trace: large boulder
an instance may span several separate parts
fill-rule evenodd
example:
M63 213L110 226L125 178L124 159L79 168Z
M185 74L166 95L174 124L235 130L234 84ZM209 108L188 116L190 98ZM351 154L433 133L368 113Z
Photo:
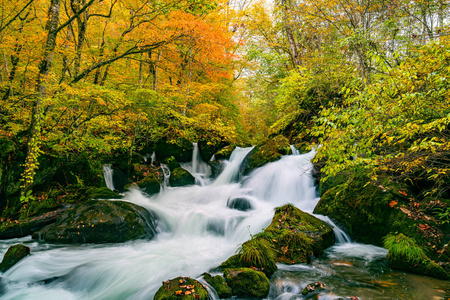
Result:
M63 208L55 211L49 212L39 216L23 220L4 222L0 227L0 239L7 239L23 237L29 235L30 235L46 226L55 222L62 212L68 208Z
M156 300L172 300L176 299L191 300L206 300L210 298L207 291L203 285L197 281L191 278L185 277L179 277L174 279L163 282L163 284L159 290L156 293L153 299Z
M326 223L311 215L302 211L291 204L288 204L281 207L276 208L275 215L270 225L264 231L263 235L267 240L271 241L273 246L276 250L276 261L289 264L305 263L310 262L310 257L321 255L325 249L333 245L335 241L335 237L332 227Z
M227 283L230 287L232 291L233 296L262 299L267 297L269 293L270 288L270 284L269 280L264 273L250 268L231 268L229 269L225 269L224 274Z
M41 239L49 242L72 243L104 243L123 242L136 239L145 238L153 238L156 233L157 221L155 216L145 209L134 204L120 201L104 201L92 200L81 204L75 205L61 214L54 224L50 224L32 235L34 239Z
M3 258L2 262L0 264L0 272L5 272L25 257L29 255L30 253L30 248L26 246L21 244L16 244L18 245L11 246L7 251Z
M328 184L327 188L316 207L314 213L326 215L334 219L345 227L354 240L365 243L384 246L390 250L388 257L389 265L399 270L432 276L439 273L434 268L434 264L420 264L411 262L407 257L417 257L412 249L420 249L425 256L422 261L434 261L438 264L446 267L445 271L449 275L449 261L447 256L442 254L445 245L448 241L449 235L448 225L441 218L442 214L435 213L445 209L449 199L429 199L420 197L415 190L406 185L394 182L388 178L379 178L377 184L371 183L369 178L363 174L357 174L356 172L343 178L334 178ZM417 247L406 247L407 252L400 255L395 251L391 251L383 242L392 233L401 234L410 239ZM434 271L426 270L431 267Z

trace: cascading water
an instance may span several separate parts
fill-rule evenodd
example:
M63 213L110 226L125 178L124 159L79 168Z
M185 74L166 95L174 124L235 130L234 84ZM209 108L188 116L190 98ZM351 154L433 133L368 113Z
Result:
M193 143L193 148L192 161L189 163L185 163L181 164L182 167L193 175L196 181L196 184L199 185L204 186L208 184L208 178L211 174L211 170L210 166L206 163L202 161L199 151L198 145L197 143Z
M113 170L111 164L104 164L103 167L104 179L107 187L112 190L114 191L115 189L113 181Z
M294 145L290 145L290 150L291 148L292 155L300 155L300 153L298 149L296 149Z
M160 193L151 197L145 196L137 189L127 192L123 200L137 204L157 214L161 222L157 237L151 241L135 241L122 244L62 246L35 242L28 238L0 241L0 253L4 254L8 246L21 242L29 245L33 253L3 274L0 283L6 287L1 299L151 299L163 281L180 276L196 277L214 268L234 254L239 245L250 238L250 234L259 232L270 223L275 207L289 202L310 213L318 200L311 175L313 151L307 154L288 156L254 171L240 183L236 182L242 163L252 148L237 148L220 176L208 186L193 186L163 189ZM327 260L317 260L311 265L279 266L280 270L274 275L269 299L290 299L298 297L298 292L308 283L320 280L331 282L344 293L351 278L337 275L343 267L332 263L343 259L350 260L349 253L356 258L352 264L364 264L364 260L375 261L384 258L387 253L384 249L368 245L341 243L326 252ZM250 202L251 209L243 211L228 208L227 203L234 198L245 198ZM359 277L364 277L367 272L364 268Z
M162 186L163 189L165 189L169 186L169 182L170 176L171 175L170 170L167 165L161 163L160 165L163 173L164 179Z

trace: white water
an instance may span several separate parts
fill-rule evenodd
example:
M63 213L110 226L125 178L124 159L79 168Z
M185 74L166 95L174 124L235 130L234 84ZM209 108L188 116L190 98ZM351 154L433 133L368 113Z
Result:
M193 142L193 153L191 162L187 163L180 164L184 169L191 173L192 176L194 176L197 185L206 186L209 182L209 177L211 174L211 170L210 166L206 163L202 161L199 151L198 144Z
M113 170L111 164L104 164L103 166L103 170L105 182L107 187L112 190L114 191L115 190L113 182Z
M7 292L1 299L151 299L163 281L179 276L199 277L203 273L218 266L235 252L239 245L270 224L275 207L291 202L304 211L311 212L318 201L311 175L312 165L309 160L315 155L314 151L302 155L288 156L254 171L240 183L234 181L238 180L241 163L253 148L237 148L233 153L225 169L214 182L206 186L193 186L163 189L160 193L151 197L145 196L137 189L127 192L123 200L140 205L156 213L162 222L156 239L151 241L136 241L123 244L101 245L54 246L29 242L33 253L2 275L7 282ZM253 209L245 212L227 208L228 198L244 197L250 200ZM200 164L191 163L192 171L198 170ZM58 278L46 285L41 281Z
M300 154L299 150L294 147L296 146L290 145L290 150L291 148L292 155L300 155Z

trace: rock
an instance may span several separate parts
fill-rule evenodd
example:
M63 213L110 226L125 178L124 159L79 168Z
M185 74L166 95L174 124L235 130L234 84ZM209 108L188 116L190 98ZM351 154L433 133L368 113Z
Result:
M226 146L214 154L216 160L229 160L230 157L233 151L236 147L234 146Z
M317 294L321 292L326 290L326 285L323 283L319 282L315 282L315 283L308 284L302 291L302 295L306 295L311 296L314 294Z
M270 225L264 231L264 235L272 244L278 253L275 258L276 261L288 264L306 263L310 261L310 256L317 256L322 254L323 250L333 245L335 241L335 237L332 228L326 223L309 214L304 212L290 204L276 208L275 215Z
M0 264L0 272L5 272L25 257L29 255L30 253L30 248L26 246L21 244L16 244L18 245L11 246L7 251L3 258L2 262Z
M265 274L259 271L254 270L250 268L234 268L232 269L225 269L224 274L227 284L231 288L233 296L253 298L261 299L267 297L269 293L270 287L270 283L268 279Z
M261 167L266 164L280 159L282 155L286 155L290 150L290 145L288 139L280 135L265 141L256 147L249 157L247 163L244 173L247 174L256 168Z
M126 189L124 189L128 182L127 174L119 168L115 167L113 167L113 183L115 190L122 193Z
M211 178L215 179L216 178L218 177L223 170L223 164L220 160L217 160L213 161L209 161L206 163L210 166L211 170Z
M98 188L94 187L92 188L88 188L86 191L84 197L85 195L86 200L99 199L109 200L110 199L120 199L123 197L122 196L106 187L100 187Z
M149 239L154 237L156 233L157 221L156 217L145 209L134 204L120 201L102 201L92 200L81 204L75 205L61 214L54 224L50 224L32 235L34 239L41 239L48 242L71 243L104 243L123 242L136 239L145 238Z
M238 210L243 211L247 211L252 209L253 208L251 203L249 199L241 197L237 198L232 198L228 199L227 203L227 207L229 208Z
M227 298L231 298L232 294L231 288L229 287L222 276L218 275L217 275L213 277L209 274L204 272L203 277L207 283L211 285L214 288L218 295L220 299Z
M391 268L399 270L413 273L426 275L437 278L444 279L450 279L450 275L440 266L430 259L420 247L416 243L414 239L407 237L404 234L400 233L396 235L388 235L384 244L389 251L387 257L388 264Z
M16 222L4 222L0 227L0 239L9 239L22 237L33 234L36 231L40 230L45 226L55 222L58 217L63 212L68 208L61 209L46 213L40 216L35 217L24 220L20 220Z
M165 158L173 156L178 162L190 162L192 158L192 151L193 147L192 143L185 139L180 138L176 140L176 143L173 143L166 140L160 140L156 143L155 148L156 159L159 161L164 161Z
M177 187L189 185L194 185L195 183L195 179L189 172L184 169L180 167L178 167L171 172L171 174L169 182L170 186L175 187Z
M146 177L136 183L139 188L144 192L149 195L155 194L160 192L161 186L161 185L159 181L156 176L152 173Z
M186 277L179 277L174 279L163 282L162 286L156 293L153 299L156 300L167 300L180 299L193 300L197 299L201 300L205 300L209 299L208 293L204 286L196 280Z

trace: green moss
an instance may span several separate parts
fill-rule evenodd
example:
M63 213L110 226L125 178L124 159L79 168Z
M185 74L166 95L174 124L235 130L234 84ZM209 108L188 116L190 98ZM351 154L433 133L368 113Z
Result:
M230 287L234 296L243 297L257 298L259 299L267 297L270 287L270 283L268 278L262 272L254 270L250 268L237 268L233 269L227 269L223 272L227 283Z
M434 262L426 255L424 250L417 245L414 239L408 237L401 233L395 235L391 234L384 239L384 245L389 251L387 258L388 264L392 268L413 273L422 274L438 278L446 279L450 279L450 275L440 266Z
M256 237L244 243L243 243L239 250L239 257L240 265L246 267L255 267L259 269L265 273L269 277L278 269L276 265L275 258L276 253L272 245L269 241L259 237Z
M157 177L152 173L151 173L137 183L138 187L142 189L143 191L149 195L155 194L160 192L161 186L161 185Z
M219 275L212 277L210 274L206 273L202 275L204 276L203 277L207 283L211 285L214 288L218 295L220 299L227 298L231 298L232 294L231 288L227 285L223 277Z
M172 300L176 299L191 300L205 300L209 299L208 293L203 285L197 281L193 279L186 277L179 277L174 279L163 282L163 286L157 291L154 297L154 300Z
M266 164L280 159L284 155L289 154L290 148L289 141L283 136L277 136L273 138L265 141L256 147L252 152L248 159L247 166L244 173L249 173L254 169L262 166Z
M177 187L182 186L191 185L195 184L195 179L189 172L184 169L180 167L178 167L171 172L170 181L169 181L171 186L173 187Z
M5 272L25 257L29 255L30 253L30 248L26 246L21 244L16 244L18 245L11 246L7 251L3 258L2 262L0 264L0 272Z

